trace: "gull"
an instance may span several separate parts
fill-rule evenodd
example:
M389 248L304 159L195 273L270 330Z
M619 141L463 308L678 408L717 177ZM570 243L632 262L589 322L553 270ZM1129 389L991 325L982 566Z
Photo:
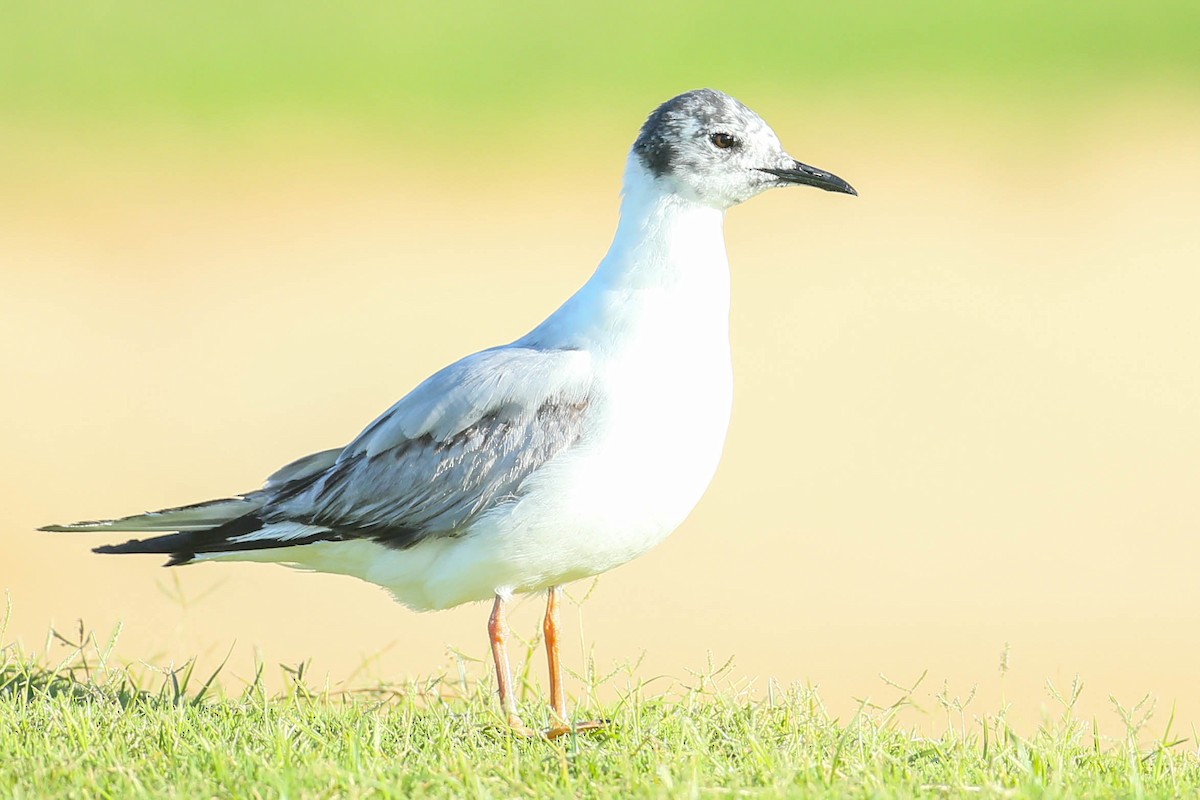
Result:
M722 226L726 210L771 188L800 185L857 195L844 179L791 158L764 119L737 100L711 88L680 93L654 110L640 130L626 161L619 221L612 245L589 280L544 321L516 341L467 356L432 375L371 423L348 445L303 457L274 472L260 489L232 497L116 519L45 526L45 531L167 533L94 548L100 554L167 554L167 567L206 561L258 561L356 577L383 587L399 602L420 612L492 599L488 628L502 713L515 734L535 735L518 714L507 650L506 606L517 593L547 592L543 631L549 666L551 727L539 733L551 737L604 724L571 722L564 693L559 653L558 603L561 585L613 569L660 544L694 508L716 472L730 419L733 385L729 336L730 277Z

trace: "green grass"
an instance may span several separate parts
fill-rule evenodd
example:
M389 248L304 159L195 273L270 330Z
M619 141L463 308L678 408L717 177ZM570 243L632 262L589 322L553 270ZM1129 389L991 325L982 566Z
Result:
M975 717L957 699L939 695L945 729L937 736L919 736L898 721L916 688L893 687L897 699L886 706L863 704L851 719L833 719L812 688L772 689L760 700L729 685L725 669L711 667L663 693L633 681L614 703L582 710L612 721L604 732L550 741L522 740L507 733L496 713L490 686L451 676L345 694L308 686L302 667L288 669L289 689L273 695L264 689L262 669L241 692L222 695L215 676L196 675L189 665L177 670L113 667L111 642L101 647L82 633L56 665L6 647L0 665L0 798L29 798L574 797L619 798L658 796L715 797L1175 797L1200 795L1200 763L1194 741L1174 734L1171 721L1154 737L1147 729L1148 701L1130 709L1116 707L1128 733L1118 741L1106 740L1072 713L1081 686L1057 695L1062 713L1027 735L1011 729L1005 709ZM526 720L547 721L540 704L529 699Z

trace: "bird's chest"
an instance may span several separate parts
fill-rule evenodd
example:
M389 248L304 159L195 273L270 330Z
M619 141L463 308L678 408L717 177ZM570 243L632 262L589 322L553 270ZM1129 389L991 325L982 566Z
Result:
M627 530L632 538L642 537L647 547L654 545L679 525L699 500L715 473L726 437L732 402L732 374L727 330L722 324L703 327L675 326L631 342L628 350L605 367L607 387L595 430L593 471L586 491L589 513L616 523L612 527Z
M627 456L637 454L653 463L669 463L682 470L686 455L696 457L721 446L727 429L732 399L732 372L727 341L709 341L702 347L694 339L684 348L647 348L612 368L609 384L612 388L605 399L605 421L610 439L614 444L628 449Z

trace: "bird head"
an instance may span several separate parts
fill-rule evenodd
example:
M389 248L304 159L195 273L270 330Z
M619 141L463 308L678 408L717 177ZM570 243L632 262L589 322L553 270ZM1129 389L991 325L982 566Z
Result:
M793 185L808 185L834 192L858 194L847 182L833 174L802 163L788 155L776 134L759 115L731 96L712 89L700 89L681 94L662 104L647 119L633 147L633 152L644 169L657 181L665 182L670 190L706 205L726 209L771 188Z

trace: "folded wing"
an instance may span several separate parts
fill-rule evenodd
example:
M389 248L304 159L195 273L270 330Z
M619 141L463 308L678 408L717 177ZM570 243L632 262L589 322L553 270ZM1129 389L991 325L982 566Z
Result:
M593 405L590 356L584 352L510 346L476 353L434 374L372 423L346 448L318 453L291 463L271 476L263 489L244 496L120 519L43 528L47 530L179 531L171 535L96 548L104 553L163 553L171 555L170 564L187 563L200 554L233 555L240 552L366 537L395 548L407 548L431 536L454 536L486 510L519 497L522 483L550 460L574 445L584 435Z

